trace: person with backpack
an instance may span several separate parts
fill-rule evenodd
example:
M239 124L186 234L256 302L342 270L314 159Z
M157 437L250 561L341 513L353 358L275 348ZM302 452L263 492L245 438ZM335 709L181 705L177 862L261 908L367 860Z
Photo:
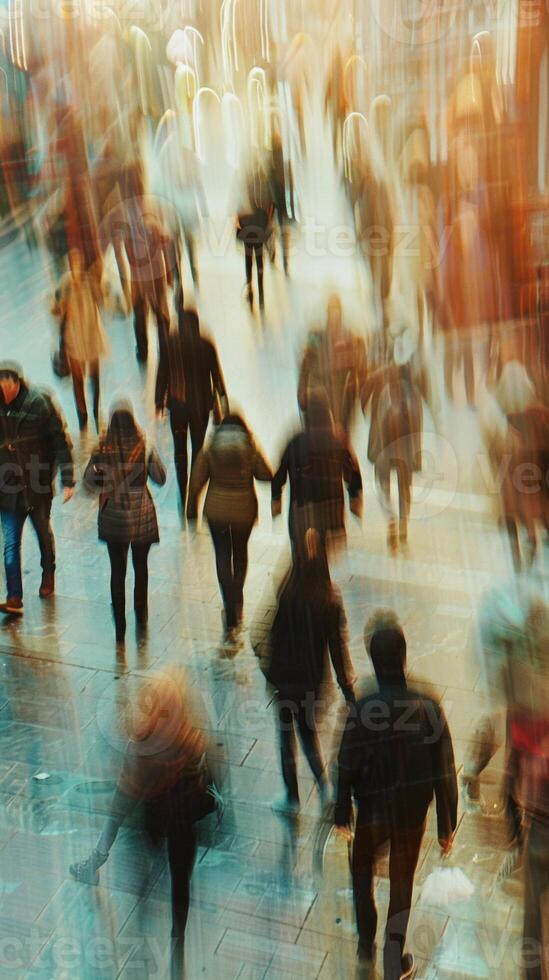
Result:
M380 501L388 517L388 545L391 553L396 554L399 544L407 544L413 474L420 471L422 467L423 401L427 403L437 424L438 422L438 400L432 379L418 351L415 338L410 328L396 325L383 335L384 352L381 365L369 373L361 389L360 396L364 415L371 401L371 421L368 446L368 460L373 463ZM392 471L397 473L399 502L397 527L397 514L392 502L390 487Z
M377 689L367 692L349 713L339 752L337 797L334 818L335 825L341 835L350 839L354 796L357 808L352 857L353 890L358 934L358 959L366 978L374 975L376 955L375 942L377 919L373 888L376 858L384 844L390 843L390 897L384 948L384 980L400 980L413 974L413 955L405 952L406 933L411 909L414 877L431 801L436 798L438 838L443 854L449 853L457 823L458 790L452 743L444 712L434 696L419 693L406 678L406 640L398 618L391 610L378 610L366 625L364 639L377 678Z
M318 788L321 804L327 804L329 792L326 770L318 735L318 724L331 698L332 681L330 663L335 673L341 692L347 703L354 703L355 673L348 649L346 617L340 592L331 580L326 554L317 531L311 529L306 532L303 550L305 557L303 561L295 561L278 592L277 601L266 644L262 644L259 623L252 643L260 660L260 665L268 683L275 693L274 703L278 730L281 766L285 789L285 797L275 802L275 809L292 814L299 812L300 800L297 777L296 738L297 733Z
M125 586L128 554L130 547L135 576L134 604L137 626L142 629L146 627L148 615L148 555L151 545L160 541L155 506L147 486L148 479L161 486L166 482L166 470L155 450L147 447L144 435L136 423L130 403L122 403L113 410L105 436L92 454L85 471L84 481L89 489L99 493L98 536L107 544L111 568L111 594L117 646L123 647L126 633Z

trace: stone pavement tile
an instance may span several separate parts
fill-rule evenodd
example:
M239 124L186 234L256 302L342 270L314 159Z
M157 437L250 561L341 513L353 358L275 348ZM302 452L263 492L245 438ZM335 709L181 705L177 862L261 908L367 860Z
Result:
M244 932L250 931L271 940L277 941L296 942L299 935L299 928L290 926L286 923L257 915L251 916L244 912L237 911L230 907L220 911L220 922L224 928Z
M129 893L99 886L89 886L69 879L62 882L58 890L48 903L38 919L37 925L63 936L91 939L99 937L112 941L123 928L137 903L137 897ZM67 853L64 872L67 877L70 858ZM80 859L86 852L82 849L79 855Z
M13 980L23 977L50 937L51 931L34 923L20 921L5 914L10 910L6 910L2 907L0 914L0 977Z
M53 935L39 954L31 968L25 975L25 980L73 980L77 977L81 980L111 980L118 976L131 951L129 945L112 938L82 934L78 936L64 935L62 931Z
M240 963L244 962L266 969L270 966L279 943L271 939L256 935L251 935L246 932L231 929L227 929L224 934L215 952L217 957L227 960L229 964L236 961Z

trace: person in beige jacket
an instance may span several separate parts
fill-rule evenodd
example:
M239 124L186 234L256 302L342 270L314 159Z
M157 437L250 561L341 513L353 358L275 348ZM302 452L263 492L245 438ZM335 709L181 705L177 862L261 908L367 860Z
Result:
M208 522L216 557L216 569L224 605L226 644L233 646L242 619L243 593L248 561L248 541L257 517L258 509L254 480L270 482L272 478L271 468L256 445L252 435L243 419L238 414L228 414L216 431L208 447L201 450L192 469L187 506L187 519L196 520L199 495L207 482L208 486L203 512Z
M88 422L88 415L85 391L85 378L90 377L93 395L93 413L97 431L99 431L99 416L100 382L99 368L100 360L109 352L109 346L99 310L99 305L102 299L97 279L83 270L83 259L79 250L75 249L69 253L70 271L61 281L55 296L55 304L52 312L60 318L64 344L73 385L75 402L80 430L84 430Z

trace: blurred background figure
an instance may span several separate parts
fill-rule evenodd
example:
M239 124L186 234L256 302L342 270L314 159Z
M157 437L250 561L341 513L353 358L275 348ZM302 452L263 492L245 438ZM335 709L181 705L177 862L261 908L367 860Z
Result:
M169 412L174 446L175 469L179 489L181 516L184 517L187 498L188 468L188 435L191 441L191 469L203 445L209 421L212 414L217 425L228 412L228 402L223 375L215 345L211 340L201 335L198 314L191 308L186 309L181 305L178 309L178 330L171 332L168 341L167 358L159 361L155 395L157 417L162 417L166 408Z
M357 809L352 859L353 886L358 935L358 960L368 980L375 972L377 915L373 895L373 880L376 858L384 843L390 842L390 896L383 957L384 980L400 980L413 974L414 954L404 952L412 899L414 876L422 843L430 802L436 798L438 840L443 853L449 853L457 823L457 784L452 742L443 710L433 695L420 694L406 675L406 641L397 617L391 610L378 610L366 625L365 643L375 671L378 688L357 701L356 710L351 710L340 748L335 824L345 836L351 833L354 797Z
M330 579L327 557L317 531L308 530L303 547L304 559L294 562L278 594L276 610L270 610L270 633L266 648L258 651L263 654L260 665L268 683L275 691L275 705L282 772L286 793L274 806L283 813L295 814L299 811L300 801L297 777L296 738L297 734L316 782L322 808L329 800L329 786L317 729L324 718L332 697L331 663L343 696L348 703L354 702L354 670L348 650L346 619L340 592ZM264 627L266 618L261 609L259 626Z
M524 366L516 361L510 361L504 367L491 399L486 399L481 416L481 426L499 494L501 519L508 533L514 567L519 571L523 564L530 565L536 557L538 545L538 528L541 523L546 537L549 531L549 486L546 478L549 462L549 409L542 404ZM525 534L526 542L520 540Z
M134 703L129 707L127 721L128 742L116 788L110 804L110 811L96 846L87 858L70 866L70 873L78 881L90 885L99 884L99 870L106 862L119 831L126 820L137 820L150 846L155 849L166 846L171 881L172 939L172 977L183 977L184 941L190 901L190 881L197 849L195 824L217 808L219 797L214 785L221 786L221 771L215 767L204 730L208 723L198 692L192 690L183 672L172 668L142 680ZM144 882L143 895L148 891Z
M310 332L301 362L298 385L298 400L300 408L306 415L310 390L325 389L335 426L347 437L350 432L360 388L365 379L366 365L366 348L363 340L350 332L343 323L341 300L334 294L328 300L326 328Z
M253 266L255 257L258 297L260 311L264 311L264 249L272 234L273 199L266 162L262 157L258 156L253 162L247 177L242 199L237 217L237 238L244 246L245 258L246 298L251 311L253 311L254 298L253 287Z
M427 404L436 423L439 424L439 404L435 385L417 345L417 338L412 330L403 324L395 323L380 337L386 364L369 373L360 394L364 414L371 400L371 417L368 447L368 458L374 465L375 476L381 502L388 518L388 547L395 554L399 546L407 544L413 474L422 470L423 400ZM398 516L391 497L391 473L396 473L398 484Z
M360 521L362 517L362 480L357 460L347 443L336 433L325 389L314 389L308 393L304 430L290 439L282 454L280 463L272 481L272 517L280 516L282 490L288 478L290 483L289 531L294 557L299 561L307 529L318 531L322 550L338 547L345 537L343 482L348 486L350 512Z
M273 216L276 220L280 236L284 274L289 276L289 259L291 224L295 219L294 184L291 160L285 159L282 138L278 130L275 128L272 135L268 177L273 208ZM269 240L270 259L274 262L276 257L276 241L273 227L273 232Z
M199 452L192 471L187 506L187 518L194 521L197 517L199 497L204 486L208 484L203 513L207 520L215 552L216 568L224 606L224 651L230 655L236 652L243 614L243 593L248 564L248 542L258 514L258 505L253 480L272 481L272 471L242 417L236 414L228 414L214 433L210 444Z
M126 632L125 587L128 552L131 548L135 579L134 590L134 610L138 629L146 629L148 618L148 555L151 545L160 541L155 506L147 486L148 479L161 486L166 481L166 471L155 450L147 447L144 435L137 426L130 403L124 403L112 412L108 427L97 448L92 454L85 471L84 479L88 489L99 493L98 537L107 544L111 568L111 596L117 645L123 649Z
M50 597L55 590L55 544L50 521L55 479L58 470L64 493L64 503L72 498L74 491L74 477L72 447L61 412L49 396L25 381L20 366L14 361L1 361L0 366L0 518L4 541L4 561L7 596L5 603L0 604L0 611L12 615L21 615L23 611L23 590L21 560L21 544L25 520L29 517L36 533L40 551L42 578L39 593L42 599Z
M99 308L102 301L100 285L96 277L83 270L81 253L74 248L69 254L70 270L61 281L55 294L54 314L59 317L63 345L72 381L79 428L82 433L88 426L88 413L85 390L86 379L91 383L93 403L93 415L97 431L99 431L100 375L100 362L108 353L109 347Z

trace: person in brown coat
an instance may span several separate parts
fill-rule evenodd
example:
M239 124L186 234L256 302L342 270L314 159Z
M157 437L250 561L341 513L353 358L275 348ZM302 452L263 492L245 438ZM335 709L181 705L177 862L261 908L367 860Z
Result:
M208 487L203 511L208 523L215 551L217 575L223 599L225 620L225 640L228 648L234 648L243 610L243 591L247 570L249 537L257 519L258 507L253 480L271 482L272 471L243 419L238 415L229 413L217 429L209 446L201 450L192 469L187 506L187 519L196 520L199 495L207 482Z

